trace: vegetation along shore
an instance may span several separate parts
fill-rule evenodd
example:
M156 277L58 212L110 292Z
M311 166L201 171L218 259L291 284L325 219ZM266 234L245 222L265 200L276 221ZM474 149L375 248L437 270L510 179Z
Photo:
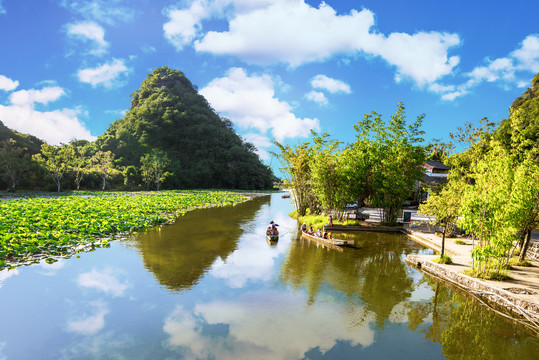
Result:
M95 195L73 195L53 197L33 197L0 201L0 268L35 262L45 259L52 263L57 256L69 256L82 251L108 245L109 240L137 231L141 231L151 226L163 224L174 221L177 217L192 209L206 207L232 205L250 199L246 195L221 191L162 191L131 193L127 192L99 193Z

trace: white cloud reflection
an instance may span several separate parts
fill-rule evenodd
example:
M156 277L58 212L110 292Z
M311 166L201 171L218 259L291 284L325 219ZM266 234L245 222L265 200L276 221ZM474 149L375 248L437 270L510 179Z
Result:
M101 271L93 270L89 272L80 274L78 280L78 285L82 287L93 288L102 291L115 297L123 296L125 292L130 286L124 271L117 269L109 269L111 268Z
M285 236L289 229L296 229L296 221L283 213L278 213L273 220L278 224L281 235L279 242L270 252L265 237L266 224L261 223L254 229L254 233L247 234L240 240L243 242L242 246L225 260L218 258L212 266L209 273L214 277L225 280L227 285L232 288L243 288L248 281L269 280L274 273L273 269L276 260L279 256L287 251L289 246L289 237Z
M69 331L78 333L82 335L91 335L95 334L101 330L105 325L105 317L109 312L107 306L103 302L98 301L90 303L94 309L94 313L90 315L87 315L76 320L72 320L67 322L67 327Z
M0 271L0 289L6 280L11 277L19 274L19 270L17 269L11 270L7 269L3 269L5 270Z
M317 347L323 354L334 347L337 341L347 341L353 346L361 345L366 347L374 343L374 333L368 324L375 319L373 314L365 313L363 308L358 306L349 307L336 305L330 300L320 302L305 308L306 298L302 295L272 291L261 291L246 294L235 301L216 301L197 305L192 313L179 306L166 318L163 329L169 336L167 343L169 347L181 353L182 357L187 359L210 358L218 353L220 359L254 358L261 359L300 358L308 351ZM224 330L217 336L205 336L205 327L220 326Z

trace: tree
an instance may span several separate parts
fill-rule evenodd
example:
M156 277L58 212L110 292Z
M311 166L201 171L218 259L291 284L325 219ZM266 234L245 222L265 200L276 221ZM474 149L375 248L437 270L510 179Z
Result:
M106 180L116 175L120 174L120 171L115 168L114 161L114 154L110 151L98 151L90 160L92 170L96 172L100 176L102 180L102 190L104 191L106 187Z
M456 180L450 181L439 189L430 189L430 195L426 202L419 205L418 213L433 216L435 220L442 228L442 239L440 257L444 257L446 232L453 233L457 220L460 214L461 201L460 201L463 190L464 184Z
M169 176L172 175L171 173L166 171L171 162L166 153L160 150L154 150L150 153L146 154L140 159L141 163L141 172L143 180L148 186L150 182L155 182L157 190L160 190L161 183Z
M422 166L425 160L425 147L421 145L423 132L420 128L425 115L419 115L414 123L406 124L405 109L403 103L398 103L398 108L387 125L382 119L381 115L374 111L369 114L365 114L364 120L354 126L357 133L356 140L352 148L363 153L357 158L360 162L360 184L366 188L355 193L360 194L367 194L366 187L370 187L371 191L367 191L369 198L373 205L382 209L381 217L384 222L394 223L402 209L402 203L408 198L412 196L417 181L421 180L423 173Z
M89 169L90 160L91 146L89 142L85 140L74 140L65 148L67 161L72 172L76 186L76 190L80 190L80 185L84 175L88 173Z
M13 190L15 189L23 173L28 170L30 161L29 160L29 156L25 152L25 148L16 145L16 141L10 138L0 141L0 165L9 181Z
M275 141L274 144L280 149L281 153L271 153L279 159L283 167L281 169L285 174L284 184L290 188L293 194L294 205L298 216L304 216L308 209L315 212L318 207L317 201L312 189L311 175L312 149L311 144L307 142L292 147L289 145L282 145Z
M69 169L68 158L67 153L66 146L61 146L49 145L45 143L41 145L41 153L33 155L33 159L45 169L53 179L57 186L57 191L60 192L61 190L61 180L63 176Z

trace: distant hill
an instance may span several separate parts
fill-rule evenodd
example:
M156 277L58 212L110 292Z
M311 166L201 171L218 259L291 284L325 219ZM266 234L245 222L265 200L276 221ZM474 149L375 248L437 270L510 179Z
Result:
M33 154L39 153L43 141L32 135L20 133L7 127L0 120L0 141L8 139L13 139L19 147L25 148L28 153Z
M200 95L192 84L181 71L161 67L154 70L142 83L140 88L132 94L131 108L125 117L112 123L103 135L96 140L98 147L105 151L109 150L115 153L120 165L140 167L140 158L155 149L164 151L173 162L169 170L175 175L168 179L164 186L178 188L216 188L263 189L272 187L272 173L269 167L263 164L258 157L252 144L244 142L233 130L232 123L216 114L204 97Z

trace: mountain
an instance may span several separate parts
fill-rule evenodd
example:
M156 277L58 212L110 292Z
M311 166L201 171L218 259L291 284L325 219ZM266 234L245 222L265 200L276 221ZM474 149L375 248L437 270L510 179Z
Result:
M164 151L172 162L169 172L175 173L164 185L170 188L220 188L243 189L266 189L272 187L272 173L269 167L261 162L253 145L244 141L234 132L232 123L216 114L204 97L198 94L197 90L181 71L161 66L148 75L138 90L133 93L130 110L124 117L111 124L104 134L97 139L96 143L101 150L113 152L119 160L119 165L140 168L140 160L142 156L156 150Z
M9 139L13 139L18 147L25 148L27 153L34 154L39 153L43 141L32 135L20 133L7 127L0 120L0 142Z

